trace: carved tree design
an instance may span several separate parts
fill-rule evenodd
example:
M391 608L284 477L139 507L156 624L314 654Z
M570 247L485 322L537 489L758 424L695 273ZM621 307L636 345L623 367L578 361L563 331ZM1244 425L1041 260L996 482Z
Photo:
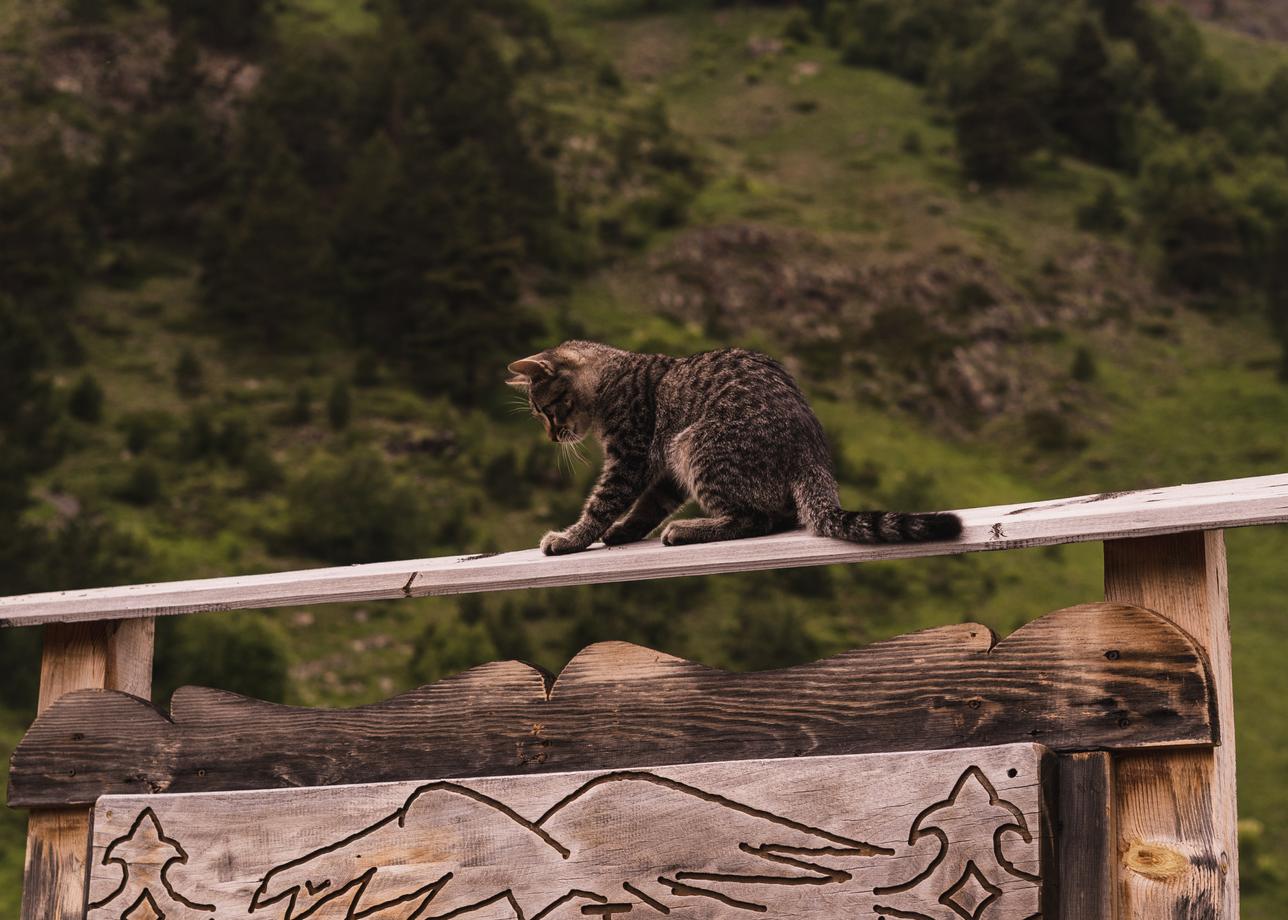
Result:
M1035 918L1040 914L1040 877L1020 870L1004 855L1003 837L1013 834L1030 844L1034 838L1023 813L1017 806L1001 797L981 769L973 765L962 773L947 798L926 808L915 820L909 834L910 847L931 836L939 841L939 851L926 868L904 883L873 889L880 900L873 908L878 915L909 920L984 920L1002 914ZM978 836L990 821L994 824L990 845L983 845Z
M176 890L168 876L173 866L187 863L189 856L178 841L166 835L154 811L146 807L139 814L127 834L113 841L103 853L103 865L119 865L122 874L119 886L106 897L89 905L89 910L104 909L114 912L120 907L120 920L210 920L216 907L212 904L196 903Z

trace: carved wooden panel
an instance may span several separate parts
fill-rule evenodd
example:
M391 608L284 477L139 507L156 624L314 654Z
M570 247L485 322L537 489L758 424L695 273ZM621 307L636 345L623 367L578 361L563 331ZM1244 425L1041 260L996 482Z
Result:
M570 920L577 917L674 917L707 920L885 918L928 920L1016 920L1037 917L1044 909L1043 874L1051 864L1043 781L1051 757L1038 745L1020 744L970 750L693 764L640 769L237 793L105 797L95 807L87 920L207 920L250 917L256 920L427 920L461 916L476 920Z
M910 634L798 667L762 673L730 674L625 643L602 643L582 651L552 683L540 672L516 661L485 665L378 704L347 710L315 710L274 705L208 689L182 688L174 696L170 715L125 694L103 691L69 693L36 720L13 755L9 802L16 806L92 804L99 795L256 789L592 769L627 769L649 764L938 749L1033 741L1062 751L1210 745L1216 736L1205 659L1184 632L1151 610L1115 604L1089 604L1042 616L1000 642L983 625L962 624Z

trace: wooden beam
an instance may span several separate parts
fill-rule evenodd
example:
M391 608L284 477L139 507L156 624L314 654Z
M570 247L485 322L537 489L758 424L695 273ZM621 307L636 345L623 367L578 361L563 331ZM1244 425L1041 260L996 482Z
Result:
M545 557L535 550L496 554L467 555L290 572L0 598L0 625L16 626L252 608L369 600L622 581L965 553L1229 527L1288 522L1288 473L1271 476L963 510L964 532L960 540L936 543L866 546L810 536L800 532L696 546L663 547L657 540L610 548L600 546L569 556Z
M738 920L759 914L778 920L896 917L1026 920L1042 911L1044 879L1051 864L1048 753L1036 744L1019 744L966 750L705 763L539 775L245 792L103 797L95 807L88 920L119 920L122 916L328 918L497 917L675 916Z
M1206 664L1190 637L1163 617L1141 608L1099 603L1054 612L1027 624L1000 642L979 624L960 624L910 634L809 664L761 673L728 673L623 642L600 643L581 652L550 685L542 673L517 661L487 664L380 703L348 710L310 709L269 704L225 692L189 687L175 692L170 718L150 705L121 693L87 690L66 697L34 723L11 758L10 804L20 806L87 804L110 793L173 793L598 769L626 769L650 764L972 747L1036 740L1055 750L1210 745L1212 734Z
M1220 746L1211 750L1135 753L1115 757L1115 781L1121 863L1120 917L1124 920L1152 920L1159 917L1202 917L1214 920L1235 920L1239 917L1234 715L1225 545L1221 531L1210 531L1105 543L1105 597L1118 602L1149 605L1187 631L1206 652L1210 662Z
M144 698L150 697L154 621L148 618L123 622L87 622L47 625L43 638L38 712L44 712L65 693L92 688L120 689ZM29 814L21 920L82 920L85 908L90 811L86 808L36 809Z
M1117 896L1117 835L1113 793L1113 777L1111 756L1104 752L1084 752L1059 757L1058 822L1058 897L1060 906L1055 915L1060 920L1115 920Z

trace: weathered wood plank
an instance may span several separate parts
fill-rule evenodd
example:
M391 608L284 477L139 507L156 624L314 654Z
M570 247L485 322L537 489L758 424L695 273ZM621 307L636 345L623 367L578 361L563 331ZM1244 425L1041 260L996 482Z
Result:
M542 775L239 793L106 797L95 808L88 920L118 920L138 913L175 920L254 916L282 920L372 917L387 920L465 915L483 920L617 916L636 913L708 920L736 920L757 915L804 920L886 916L946 920L985 915L992 920L1023 920L1040 912L1050 833L1040 782L1049 755L1038 745L1025 744L959 751L750 761Z
M127 622L93 622L49 625L45 630L37 711L47 711L62 695L84 688L111 688L128 691L145 699L150 696L152 649L152 619L143 619ZM21 920L82 920L84 912L90 815L86 808L34 809L29 816Z
M1058 847L1059 911L1054 915L1061 920L1115 920L1117 895L1116 885L1117 841L1113 795L1111 756L1103 752L1085 752L1059 757L1057 841Z
M272 705L213 690L181 688L172 699L172 718L123 694L87 691L65 699L37 720L13 754L9 804L23 806L93 802L100 794L231 790L598 768L621 769L656 763L953 748L1036 740L1059 750L1209 744L1212 738L1206 664L1188 636L1161 617L1141 608L1095 603L1047 614L998 643L986 627L964 624L910 634L803 666L762 673L730 674L625 643L602 643L580 653L548 689L543 674L516 661L486 665L376 705L349 710L314 710Z
M281 573L0 598L0 625L19 626L58 621L149 616L221 610L424 596L645 579L963 553L1227 527L1288 522L1288 473L1271 476L961 510L965 530L960 540L941 543L865 546L809 536L799 532L698 546L663 547L657 540L559 557L543 557L537 550L392 562Z
M1125 920L1151 920L1158 917L1200 917L1206 920L1237 920L1239 914L1234 719L1226 561L1223 533L1216 531L1105 543L1106 597L1120 602L1146 604L1162 612L1193 636L1209 656L1221 746L1208 750L1115 756L1115 785L1122 866L1120 916Z

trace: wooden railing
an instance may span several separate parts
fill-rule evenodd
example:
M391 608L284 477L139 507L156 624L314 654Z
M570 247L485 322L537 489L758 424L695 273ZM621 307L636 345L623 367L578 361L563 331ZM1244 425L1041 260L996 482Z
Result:
M120 690L147 700L151 687L154 616L210 611L454 594L857 562L1090 541L1105 542L1105 600L1159 612L1193 639L1210 672L1213 747L1138 747L1112 756L1112 769L1087 772L1082 786L1099 788L1105 814L1089 816L1110 830L1102 854L1083 854L1100 883L1088 886L1077 916L1152 918L1191 916L1238 918L1238 890L1233 717L1224 528L1288 522L1288 474L963 510L964 534L954 543L862 546L793 533L703 546L665 548L656 541L547 559L535 550L438 558L281 573L0 598L0 626L45 626L39 710L45 713L63 694L84 689ZM78 804L67 807L32 807L22 920L81 920L85 914L90 809Z

